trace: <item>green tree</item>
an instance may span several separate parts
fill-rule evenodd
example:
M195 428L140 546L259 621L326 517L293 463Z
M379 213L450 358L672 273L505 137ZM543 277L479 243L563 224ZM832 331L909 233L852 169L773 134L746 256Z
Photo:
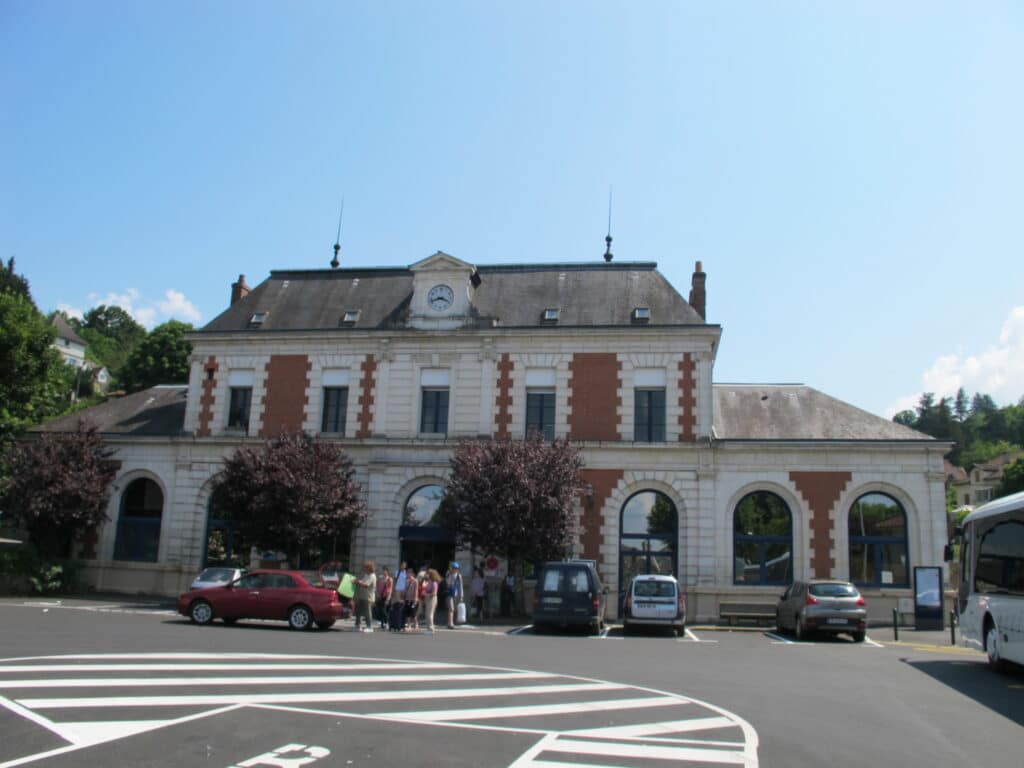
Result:
M969 401L966 392L962 386L957 391L955 398L953 411L957 421L963 423L969 415L970 410Z
M136 348L132 351L120 373L121 382L129 392L134 392L159 384L186 383L189 375L189 359L193 348L184 336L186 332L192 330L192 325L172 320L154 328Z
M977 465L991 460L1003 454L1021 450L1021 447L1005 441L991 442L980 441L973 444L969 450L963 452L961 459L963 467L969 469Z
M241 447L226 459L219 475L214 501L217 513L234 525L245 545L255 545L261 549L284 550L301 561L324 553L324 542L344 541L344 556L352 531L364 522L367 512L354 477L355 471L351 460L345 451L334 443L316 441L305 433L281 434L257 448Z
M998 490L998 496L1004 496L1024 490L1024 458L1015 461L1004 469L1001 484Z
M14 292L0 291L0 444L28 426L64 412L69 405L73 374L52 345L56 330L35 307L29 298Z
M20 296L28 300L33 308L37 308L31 296L28 280L14 271L15 267L15 260L11 256L6 266L0 260L0 293L5 293Z
M86 312L81 321L74 321L74 326L79 335L88 343L87 356L92 360L106 367L116 375L125 363L132 352L146 337L146 329L134 320L128 312L122 308L114 305L100 305Z
M0 461L0 506L18 527L24 529L40 554L52 557L67 557L73 540L105 520L111 482L116 474L116 466L110 459L114 452L104 445L96 428L79 421L75 431L70 433L44 433L36 439L18 441L8 446Z

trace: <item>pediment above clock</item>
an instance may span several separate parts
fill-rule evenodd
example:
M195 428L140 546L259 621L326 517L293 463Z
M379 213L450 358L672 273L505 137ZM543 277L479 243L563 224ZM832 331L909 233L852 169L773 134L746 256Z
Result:
M410 265L409 269L414 273L425 272L464 272L471 273L475 271L474 265L463 261L441 251L437 251L436 253L420 261Z

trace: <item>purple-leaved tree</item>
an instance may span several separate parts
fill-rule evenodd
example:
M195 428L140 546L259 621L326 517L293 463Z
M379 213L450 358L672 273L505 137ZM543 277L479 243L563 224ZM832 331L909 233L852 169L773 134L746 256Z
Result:
M563 559L571 550L573 500L582 488L580 471L584 463L576 447L567 440L546 441L536 433L524 440L465 440L458 444L450 461L451 472L446 483L441 513L445 524L452 529L460 546L498 553L507 557L516 577L517 588L521 589L524 562Z
M242 447L224 461L214 499L217 513L232 522L245 545L254 544L261 549L282 550L299 559L348 557L347 548L351 532L366 520L367 511L354 476L352 460L342 448L333 443L316 441L306 433L284 433L256 448ZM340 544L343 551L323 551L325 541Z
M107 519L106 513L112 482L116 474L116 464L110 460L114 452L105 446L96 428L79 420L75 432L42 434L37 438L15 442L5 451L0 470L0 508L4 513L4 524L12 523L27 532L30 540L40 554L49 557L68 557L71 542Z

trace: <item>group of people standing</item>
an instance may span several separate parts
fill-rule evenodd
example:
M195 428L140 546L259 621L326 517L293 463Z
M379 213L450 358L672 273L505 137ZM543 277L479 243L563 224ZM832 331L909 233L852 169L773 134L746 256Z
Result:
M362 575L355 579L354 612L355 632L373 632L374 619L382 630L419 632L421 613L425 632L432 633L435 628L435 617L439 597L445 596L447 612L447 628L454 629L459 615L459 605L463 602L465 594L459 562L453 562L444 579L434 567L418 571L403 562L393 576L388 568L383 568L380 577L377 576L375 562L366 561Z

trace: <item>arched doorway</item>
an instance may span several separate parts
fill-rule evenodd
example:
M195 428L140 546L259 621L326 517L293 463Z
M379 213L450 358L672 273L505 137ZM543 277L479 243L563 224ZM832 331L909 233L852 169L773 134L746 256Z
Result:
M417 569L434 568L444 575L455 554L455 542L453 532L438 523L437 515L444 493L443 487L434 483L417 487L406 500L403 510L403 522L399 529L400 547L400 560Z
M162 515L163 497L162 491L157 483L148 478L139 478L129 483L122 495L115 542L114 560L142 562L157 562L158 558Z
M621 511L620 544L619 595L624 595L634 575L651 573L677 575L678 512L675 505L669 497L659 491L647 490L635 494L627 500Z

